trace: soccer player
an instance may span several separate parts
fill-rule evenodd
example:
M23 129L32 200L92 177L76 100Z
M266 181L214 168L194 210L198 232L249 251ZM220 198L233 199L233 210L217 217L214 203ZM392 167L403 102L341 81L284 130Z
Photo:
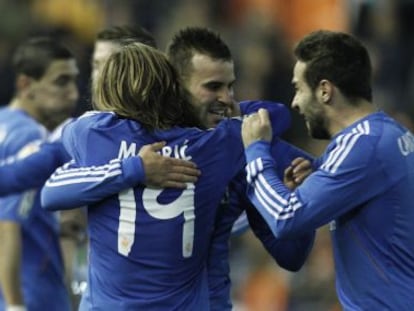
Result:
M89 112L66 127L63 133L63 144L80 166L94 166L98 169L112 159L134 156L142 145L158 141L166 141L167 145L162 148L162 155L190 159L203 171L197 182L189 184L185 190L169 189L154 190L143 186L127 189L88 207L88 229L90 241L89 274L89 308L109 310L210 310L208 287L206 275L206 258L217 209L227 183L243 165L244 160L240 138L240 120L224 120L216 130L204 131L197 128L197 116L188 102L179 83L176 72L163 53L146 45L133 43L112 54L104 66L94 89L94 104L99 111ZM60 195L51 191L53 183L45 196ZM193 126L188 129L176 126Z
M315 138L332 140L319 160L317 170L293 191L287 189L273 171L278 162L270 153L271 128L266 111L262 110L245 120L242 133L247 161L247 180L249 184L248 195L277 237L292 237L330 222L336 271L336 281L337 293L344 310L412 310L414 303L414 213L412 202L412 192L414 188L414 135L383 112L378 110L372 102L370 58L366 48L355 37L344 33L325 31L317 31L304 37L295 48L296 62L292 81L296 92L291 106L304 116L310 135Z
M3 153L0 169L0 195L5 196L27 190L41 187L56 168L71 160L60 140L62 125L47 137L47 142L36 141L15 154ZM127 165L133 173L126 175L122 179L106 180L108 184L119 189L130 187L138 183L144 183L158 187L171 187L186 188L186 182L195 182L198 172L190 161L163 157L156 152L163 146L163 142L142 147L138 156L118 163L120 168ZM99 68L102 55L112 48L120 48L122 40L140 40L148 44L154 44L151 36L144 29L128 27L114 27L103 30L98 34L95 51L93 58L94 64L94 74ZM60 225L59 232L63 249L64 260L69 286L72 270L72 262L73 254L71 250L76 243L76 238L83 226L82 221L78 222L80 211L68 211L60 214ZM88 189L87 193L79 201L79 207L90 202L89 197L94 195L94 189ZM41 70L41 63L32 65L32 70ZM36 90L35 95L39 97L49 93L40 94L40 90ZM60 116L59 121L63 120L61 114L53 113L51 117ZM3 265L9 275L13 270L9 269L7 265ZM1 134L6 135L6 128L2 127ZM56 83L63 79L68 79L63 75ZM42 306L43 300L39 300L38 305ZM50 116L45 115L45 119L49 120ZM61 103L65 103L69 100L62 100ZM10 109L3 109L4 113ZM54 90L45 89L50 92ZM71 114L67 113L66 118ZM34 53L34 57L39 56ZM6 139L11 140L10 136Z
M60 135L65 123L58 127L47 141L42 144L34 145L30 152L23 152L13 157L4 158L0 162L0 196L42 186L47 179L57 168L71 159L61 144ZM182 160L163 157L156 152L162 147L162 142L143 147L138 157L119 162L119 169L125 165L130 168L124 171L136 171L136 174L131 174L122 179L107 179L106 183L119 190L142 182L155 187L175 187L184 188L186 182L194 182L197 172L191 162ZM103 63L112 52L119 50L122 46L132 42L139 42L156 47L155 39L144 28L125 26L114 26L102 30L97 35L92 58L92 84L96 79ZM78 206L86 205L90 200L90 196L94 196L94 189L88 189L87 193L79 197Z
M168 56L178 70L185 88L189 94L191 103L196 109L197 114L204 128L212 128L231 114L247 114L266 104L269 109L277 109L279 116L279 126L286 128L290 121L287 111L279 104L264 102L241 102L240 107L241 112L234 112L239 109L235 104L233 96L234 67L230 51L227 46L217 34L205 28L187 28L177 34L171 43L168 52ZM233 224L249 203L245 195L245 178L241 174L230 186L230 198L220 210L219 222L217 223L210 254L208 271L212 310L231 310L230 285L228 259L228 241L230 237ZM115 159L112 165L104 166L90 170L66 167L58 171L44 189L43 193L49 193L46 204L47 208L72 208L77 206L77 200L88 194L90 189L101 191L95 199L99 199L118 192L116 188L107 183L108 176L122 179L122 173L127 174L126 170L121 171ZM296 240L276 240L264 221L254 209L250 208L249 213L255 232L264 243L267 249L281 266L292 271L298 270L303 264L312 246L314 234L311 232ZM279 158L284 163L278 167L278 174L283 177L284 169L291 165L291 161L299 156L310 158L307 154L276 138L278 147L274 149L274 156ZM53 193L56 187L60 187L59 196ZM70 196L74 192L79 193L76 197ZM81 175L83 184L80 188L80 179ZM299 183L301 177L296 176ZM133 170L128 175L134 174Z
M168 47L167 54L169 59L178 71L184 86L190 95L191 101L197 112L205 128L215 127L228 114L239 114L234 103L234 93L233 86L235 79L234 64L230 49L220 36L207 28L195 27L188 27L178 32L171 41ZM222 203L216 225L210 252L208 268L212 310L232 310L230 295L230 269L228 261L229 243L233 225L243 212L247 211L249 224L266 249L280 266L291 271L297 271L303 264L313 244L314 234L312 230L303 234L304 236L294 240L284 239L275 239L263 219L251 206L245 194L246 184L244 174L239 174L229 185L227 191L228 195ZM278 175L283 179L285 169L290 167L294 159L300 157L310 160L311 156L277 138L273 141L272 156L280 161L277 170ZM303 162L298 160L296 170L300 172ZM301 182L303 176L295 176L297 183ZM241 105L242 114L248 114ZM293 186L293 177L290 182Z
M64 271L59 243L58 222L55 214L44 210L40 207L40 193L37 189L0 198L0 245L0 286L1 292L0 305L7 310L70 310L69 296L64 283ZM9 159L29 153L47 138L49 132L69 116L75 106L78 96L76 81L78 70L75 59L69 50L55 40L44 37L30 39L19 46L13 57L13 64L16 75L16 93L9 106L0 110L0 120L2 135L0 150L0 158Z

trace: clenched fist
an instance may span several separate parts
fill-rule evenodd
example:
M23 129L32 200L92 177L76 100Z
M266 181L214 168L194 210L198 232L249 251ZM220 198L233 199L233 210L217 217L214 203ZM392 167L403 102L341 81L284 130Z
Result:
M258 112L245 117L243 121L242 128L242 136L244 147L246 148L252 143L256 141L261 140L271 141L272 137L272 128L270 123L268 111L264 109L259 109Z

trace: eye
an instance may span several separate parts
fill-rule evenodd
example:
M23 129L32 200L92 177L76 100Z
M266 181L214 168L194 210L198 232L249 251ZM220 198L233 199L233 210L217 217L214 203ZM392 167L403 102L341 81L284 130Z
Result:
M73 78L67 75L62 75L64 76L59 76L54 82L55 85L58 86L63 87L69 84L73 79Z
M216 91L220 89L222 85L221 83L217 82L210 82L206 84L205 83L205 88L206 88L211 91Z

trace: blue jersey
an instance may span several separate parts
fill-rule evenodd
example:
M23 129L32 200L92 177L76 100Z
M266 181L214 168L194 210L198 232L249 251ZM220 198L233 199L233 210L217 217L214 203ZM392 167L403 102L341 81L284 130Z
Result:
M246 191L247 185L244 171L237 175L231 182L228 188L228 201L224 203L219 211L209 256L208 265L208 270L211 304L211 310L223 311L224 310L232 310L232 305L230 299L231 283L230 276L230 268L228 260L229 254L229 240L234 231L234 228L237 222L244 222L244 227L251 227L254 233L268 252L279 265L281 267L290 271L297 271L302 267L313 245L315 232L312 229L297 238L291 239L276 239L269 227L259 213L254 208L246 196ZM277 162L276 172L279 178L283 179L284 171L291 163L294 158L301 157L312 161L311 156L299 149L278 138L274 138L271 147L271 155ZM239 224L238 230L243 230ZM242 219L240 215L246 215Z
M26 147L16 155L13 155L6 158L0 159L0 196L23 191L33 188L40 188L44 183L56 169L71 159L65 150L60 140L61 132L63 128L70 120L63 123L48 136L45 142L39 140L37 144L29 144L30 148ZM1 135L1 126L0 128L0 137Z
M35 190L0 198L0 221L9 221L19 223L21 227L22 237L22 256L21 277L24 300L28 310L70 310L68 294L63 281L63 265L60 251L58 229L58 224L55 214L44 210L40 206L40 191ZM31 152L33 148L37 148L38 143L46 138L47 132L43 127L21 110L2 108L0 112L0 158L10 162L15 158ZM3 303L1 300L0 309Z
M275 235L281 237L297 235L330 222L336 271L336 284L338 296L345 310L412 310L414 303L414 211L412 204L412 192L414 188L414 135L383 113L378 111L364 118L337 134L327 148L321 159L319 168L312 174L294 192L290 192L273 172L275 162L269 154L269 143L257 142L248 147L246 151L249 188L248 194L254 204L272 229Z
M137 156L132 156L122 159L114 159L103 165L85 167L78 164L72 160L57 169L50 177L43 187L41 196L42 206L51 211L56 210L66 210L92 204L114 194L137 185L143 183L145 177L143 165L141 158ZM77 194L75 197L73 193Z
M176 128L166 131L147 132L137 122L120 118L111 113L90 113L67 126L64 132L63 139L65 146L76 162L83 166L102 166L114 158L124 158L136 156L141 146L158 141L168 141L168 145L163 148L162 155L194 160L203 174L195 184L189 184L187 189L183 190L174 189L154 190L141 186L125 190L98 203L88 206L88 230L90 241L89 264L89 300L92 308L108 310L209 310L208 293L205 261L211 237L218 205L228 182L243 166L244 161L243 150L240 140L240 120L229 120L220 124L218 128L210 131Z
M127 188L135 186L144 181L145 175L142 162L139 157L132 156L124 159L113 159L102 165L89 167L80 164L75 161L69 162L55 171L50 180L43 189L42 196L43 205L49 210L62 210L75 208L93 203ZM269 112L272 122L274 136L279 136L289 128L291 119L289 111L284 104L267 101L244 101L240 103L240 108L242 115L247 115L256 111L260 108L266 108ZM36 157L37 161L46 150ZM3 168L0 165L0 174ZM35 155L31 156L35 161ZM7 167L7 169L13 169L13 167ZM71 195L77 192L76 196Z
M39 145L38 150L23 158L15 157L10 158L0 161L0 195L2 196L13 193L27 190L33 188L40 188L50 176L57 168L65 163L69 159L61 142L57 141L58 142L46 142Z
M128 187L136 185L143 180L142 171L142 164L139 158L134 156L124 159L116 159L107 164L80 168L78 163L74 162L69 163L55 172L51 179L47 182L42 194L44 205L49 209L61 209L72 208L84 203L91 203L120 191ZM217 252L217 258L223 258L223 260L210 260L209 275L209 282L212 306L211 310L223 310L224 306L231 308L230 297L230 286L228 272L228 240L229 236L228 223L232 224L244 208L235 206L236 217L224 217L225 221L221 223L215 235L215 240L212 245L220 249L224 247L226 256L223 257L221 252ZM267 108L270 112L274 126L274 134L279 135L290 126L290 114L284 105L271 102L246 101L239 104L243 114L248 114L262 107ZM293 242L286 243L289 248L292 244L297 248L292 252L285 246L276 259L289 258L288 269L298 269L291 267L301 266L313 242L313 233L310 239L306 238L306 245ZM280 141L285 146L282 152L274 156L284 157L284 166L289 165L291 160L298 156L310 157L294 147ZM271 231L267 230L262 241L266 241L271 254L275 253L280 243L275 243ZM257 227L267 226L262 219L261 225L256 220ZM238 195L245 194L239 185ZM239 178L245 186L245 177ZM216 253L214 250L209 257ZM74 197L72 193L78 193ZM220 261L220 265L215 264ZM243 203L248 201L245 199Z

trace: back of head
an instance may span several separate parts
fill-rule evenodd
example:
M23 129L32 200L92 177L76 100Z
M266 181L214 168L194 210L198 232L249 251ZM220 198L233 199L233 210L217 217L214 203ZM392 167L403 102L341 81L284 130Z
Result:
M148 45L152 47L157 48L156 42L152 34L145 29L139 26L130 26L127 25L123 26L113 26L105 29L101 31L97 34L96 41L110 41L119 45L124 46L130 43L137 42Z
M330 81L339 88L344 95L349 98L362 98L368 101L372 101L371 76L371 65L369 55L367 49L354 37L348 34L339 32L325 31L322 30L311 33L303 38L295 48L294 53L298 60L307 63L305 79L313 91L322 79L326 79Z
M99 77L94 91L95 109L106 111L112 111L123 117L137 120L146 128L150 130L159 129L165 129L175 126L193 126L197 123L191 106L185 98L184 93L179 83L176 72L163 53L149 46L138 43L133 43L124 47L119 51L112 54L106 62Z
M207 28L197 27L189 27L180 31L174 36L167 49L167 53L169 60L177 70L181 78L184 79L188 76L191 68L191 63L193 55L197 53L206 55L214 59L226 61L232 61L232 56L230 50L226 44L221 38L220 35Z
M23 74L35 79L40 79L44 74L52 62L56 60L64 60L74 58L73 54L63 45L55 39L48 37L36 37L28 40L20 45L16 50L13 57L13 67L16 75Z

